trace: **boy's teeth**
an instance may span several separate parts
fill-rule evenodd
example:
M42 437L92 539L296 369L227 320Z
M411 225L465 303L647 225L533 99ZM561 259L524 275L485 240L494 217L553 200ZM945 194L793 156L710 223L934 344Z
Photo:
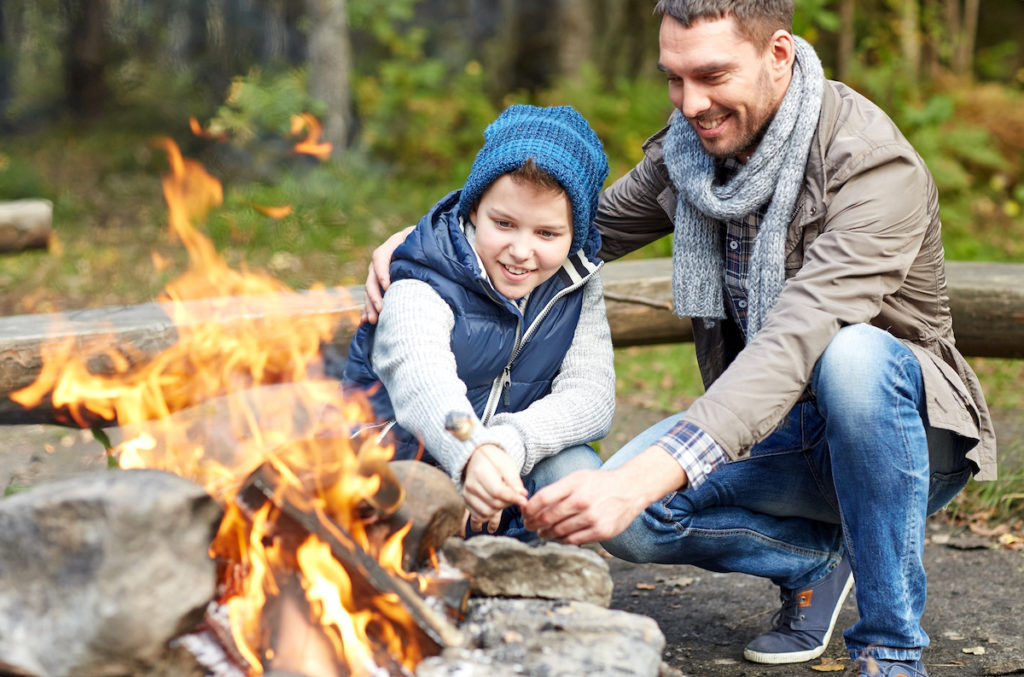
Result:
M505 265L505 268L510 272L514 274L523 274L529 271L527 269L517 268L513 266Z

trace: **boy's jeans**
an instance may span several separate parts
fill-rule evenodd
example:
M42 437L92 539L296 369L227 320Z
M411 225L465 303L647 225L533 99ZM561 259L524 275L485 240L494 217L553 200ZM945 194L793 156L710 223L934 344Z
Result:
M922 559L926 516L946 505L964 486L974 465L965 458L968 442L953 433L928 427L920 367L914 355L897 338L869 325L850 325L840 331L819 360L811 378L812 398L796 404L777 430L754 447L750 456L718 468L698 489L670 494L648 508L622 534L602 544L615 556L636 562L687 563L714 571L740 572L766 577L784 588L799 589L822 578L845 551L853 567L860 620L844 634L852 657L865 650L879 658L915 660L929 641L920 624L927 591ZM678 414L648 429L609 459L603 467L617 467L655 442L678 421Z

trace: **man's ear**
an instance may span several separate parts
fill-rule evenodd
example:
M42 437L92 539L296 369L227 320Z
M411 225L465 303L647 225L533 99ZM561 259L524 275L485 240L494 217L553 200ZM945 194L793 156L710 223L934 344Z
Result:
M768 48L768 56L770 60L770 66L773 78L777 80L788 77L791 73L795 59L795 53L796 45L792 34L788 31L779 28L771 37Z

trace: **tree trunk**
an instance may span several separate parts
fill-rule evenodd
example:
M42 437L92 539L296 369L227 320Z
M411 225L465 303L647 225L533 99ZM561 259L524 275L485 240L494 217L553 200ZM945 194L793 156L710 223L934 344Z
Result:
M3 0L0 0L0 131L7 131L10 122L7 118L7 112L10 104L11 92L10 74L13 67L13 58L14 52L8 39Z
M919 24L920 16L918 0L903 0L900 7L900 38L903 66L903 73L909 84L916 89L920 70L920 60L921 46Z
M855 0L842 0L840 6L840 25L837 52L837 80L846 81L850 78L850 71L854 56L855 38Z
M107 48L104 21L106 13L106 0L64 0L63 5L68 18L68 27L65 57L65 77L68 108L76 118L95 118L104 111L109 92L104 73Z
M323 140L332 144L334 157L338 157L348 143L351 114L350 83L351 51L346 12L346 0L307 0L307 7L312 27L309 38L309 85L311 95L327 105L327 113L323 121L324 129Z
M589 0L562 0L559 6L560 10L559 22L561 38L559 53L559 77L569 79L579 76L582 65L590 60L593 40L593 25L591 19Z
M955 43L956 45L955 58L953 66L954 72L960 77L970 77L973 67L973 56L977 30L980 4L979 0L965 0L963 9L962 30Z

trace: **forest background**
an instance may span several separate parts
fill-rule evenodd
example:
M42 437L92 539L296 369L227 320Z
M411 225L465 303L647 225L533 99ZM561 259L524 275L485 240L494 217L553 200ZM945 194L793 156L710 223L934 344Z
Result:
M592 122L610 156L612 181L640 160L642 142L663 125L671 111L663 75L657 71L657 24L649 0L0 0L0 200L43 198L53 201L54 234L45 250L0 255L0 316L148 302L187 265L184 249L170 237L159 180L169 164L155 137L169 137L224 183L225 202L208 219L204 228L228 263L267 271L293 288L362 284L371 249L393 231L414 222L441 196L462 184L488 123L509 103L571 104ZM1024 1L1009 0L798 0L795 31L816 46L828 76L848 82L889 113L928 163L939 187L948 259L1024 262L1024 23ZM690 345L617 349L619 401L666 412L683 408L702 391ZM1002 520L1024 507L1024 442L1016 438L1001 449L1011 460L999 482L972 486L955 510ZM1024 361L972 358L993 410L1019 419L1024 408ZM318 117L333 151L326 161L293 152L292 117L304 113ZM668 256L667 238L631 256ZM288 214L274 218L267 206L289 206Z

